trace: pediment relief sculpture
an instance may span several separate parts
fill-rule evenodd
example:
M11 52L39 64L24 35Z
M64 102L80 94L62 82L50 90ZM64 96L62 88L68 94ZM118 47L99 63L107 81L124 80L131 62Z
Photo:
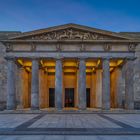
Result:
M43 33L39 35L35 35L30 37L27 37L24 39L40 40L100 40L109 39L107 40L111 39L115 39L115 37L104 35L96 33L84 31L78 30L71 28L67 29L61 30L45 33Z

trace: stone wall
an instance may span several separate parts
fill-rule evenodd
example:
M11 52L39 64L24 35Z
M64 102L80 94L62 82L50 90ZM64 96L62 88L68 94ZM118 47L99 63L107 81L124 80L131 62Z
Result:
M139 44L136 49L136 51L135 55L137 58L134 62L134 96L135 104L135 108L140 109L140 44Z
M5 53L5 49L4 45L0 42L0 110L1 110L6 107L6 90L7 76L7 63L5 59L4 58Z

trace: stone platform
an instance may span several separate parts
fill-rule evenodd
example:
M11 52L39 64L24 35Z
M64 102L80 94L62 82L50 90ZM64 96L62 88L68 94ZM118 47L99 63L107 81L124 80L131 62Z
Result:
M24 114L16 113L10 114L6 113L0 114L0 135L140 135L140 114L120 113L122 114L116 113L118 114L104 113L66 113L62 112L64 113L32 113L34 114L28 113Z

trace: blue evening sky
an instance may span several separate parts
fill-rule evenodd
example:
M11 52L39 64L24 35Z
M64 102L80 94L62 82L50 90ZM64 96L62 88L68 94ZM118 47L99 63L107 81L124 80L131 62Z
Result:
M28 31L36 29L45 28L52 26L69 23L74 23L78 24L85 25L101 29L109 30L118 32L121 31L129 31L140 32L140 0L0 0L0 30L3 31L14 31L12 30L19 31Z

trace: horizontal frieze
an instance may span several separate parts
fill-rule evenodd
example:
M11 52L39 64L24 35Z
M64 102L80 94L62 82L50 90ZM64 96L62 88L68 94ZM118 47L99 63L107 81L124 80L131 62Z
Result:
M9 57L13 58L11 57L20 58L56 58L54 59L61 58L115 58L113 59L118 58L131 58L131 59L135 58L135 53L133 52L118 52L120 53L116 52L8 52L5 57Z
M76 52L82 52L95 51L93 52L98 51L103 51L107 52L112 51L120 52L125 51L123 52L128 51L134 51L134 50L133 46L126 45L110 44L14 44L10 46L9 45L7 50L10 51L17 51L22 52L23 50L23 52L27 51L32 52L54 52L52 51L57 52L55 51L60 52L60 51L63 52L67 51L71 52L75 51Z

